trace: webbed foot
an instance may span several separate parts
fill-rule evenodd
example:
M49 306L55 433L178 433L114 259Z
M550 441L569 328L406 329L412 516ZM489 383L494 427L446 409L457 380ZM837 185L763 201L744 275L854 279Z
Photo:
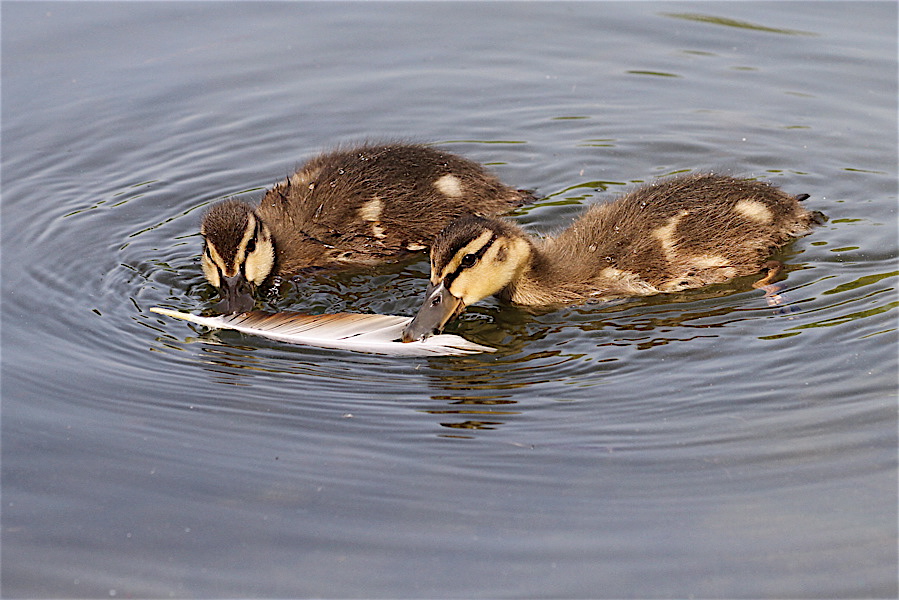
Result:
M788 306L789 299L779 293L787 287L782 283L774 283L773 280L783 271L783 264L778 261L768 261L765 265L769 272L761 279L753 284L754 288L759 289L765 292L764 297L768 305L772 307L782 306L776 314L786 314L792 312L792 308Z

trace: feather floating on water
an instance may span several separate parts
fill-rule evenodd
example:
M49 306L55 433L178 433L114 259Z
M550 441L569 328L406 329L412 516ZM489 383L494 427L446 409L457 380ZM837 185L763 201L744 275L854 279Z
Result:
M405 343L398 341L404 327L413 318L390 315L343 313L316 315L309 315L293 312L270 313L259 311L230 315L207 317L162 308L152 307L149 311L216 329L230 329L289 343L401 356L458 355L494 351L494 349L471 342L459 336L448 334L435 335L422 342Z

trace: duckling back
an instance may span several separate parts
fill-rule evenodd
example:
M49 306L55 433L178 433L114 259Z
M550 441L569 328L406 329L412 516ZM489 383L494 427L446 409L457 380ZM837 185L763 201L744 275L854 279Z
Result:
M657 294L722 282L733 277L760 271L770 252L794 236L804 233L820 218L798 204L808 196L790 196L769 184L713 175L701 174L668 179L637 189L611 203L594 206L560 235L537 240L509 221L468 216L449 223L436 238L431 251L431 283L418 313L402 333L405 341L428 338L469 305L492 294L521 305L542 306L579 303L588 300Z
M275 243L277 274L288 275L308 267L332 267L374 264L427 248L444 225L461 214L471 213L487 216L503 214L530 199L530 194L505 185L478 164L458 156L422 145L406 144L360 146L321 155L304 164L298 171L268 191L258 207L258 214L271 230Z
M664 180L638 188L613 202L594 206L561 235L544 243L539 254L554 259L545 268L555 271L551 276L576 297L578 290L592 290L584 297L615 297L669 292L723 282L734 277L758 272L771 252L793 237L806 233L819 217L799 203L808 196L791 196L768 183L709 174L693 174Z

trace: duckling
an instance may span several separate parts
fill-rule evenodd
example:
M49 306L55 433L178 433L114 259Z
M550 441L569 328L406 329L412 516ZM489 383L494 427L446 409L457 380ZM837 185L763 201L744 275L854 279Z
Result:
M436 234L452 219L468 213L484 216L500 215L532 199L528 192L508 187L476 163L453 154L418 144L368 144L319 155L307 162L292 175L270 188L256 207L231 199L212 206L202 218L201 232L205 242L201 262L205 278L220 291L223 300L214 308L224 313L243 312L253 309L255 292L276 276L291 276L305 269L368 266L426 249Z
M793 237L807 233L823 217L799 205L808 195L791 196L768 183L711 174L691 174L658 181L634 190L613 202L593 206L557 237L535 240L509 221L468 215L453 221L440 232L432 246L430 284L419 312L403 332L403 341L425 339L473 303L493 294L510 303L531 306L551 306L671 292L723 282L737 276L758 273L771 251Z

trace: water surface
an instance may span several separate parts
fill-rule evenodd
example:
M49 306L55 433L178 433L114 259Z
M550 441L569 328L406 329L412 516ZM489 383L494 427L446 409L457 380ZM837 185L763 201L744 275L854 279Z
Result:
M11 597L893 597L897 596L897 116L897 5L888 2L714 3L28 3L2 4L2 593ZM151 305L201 312L214 302L200 270L198 221L207 204L232 195L251 200L319 150L366 139L425 140L489 165L505 181L545 197L514 217L534 234L561 229L586 207L660 175L691 170L716 170L771 180L829 216L827 224L781 250L789 311L767 306L750 277L690 293L532 314L491 300L472 308L452 330L500 351L491 355L413 359L294 347L226 332L211 333L149 313ZM321 274L284 287L273 309L414 314L426 284L425 258L368 272Z

